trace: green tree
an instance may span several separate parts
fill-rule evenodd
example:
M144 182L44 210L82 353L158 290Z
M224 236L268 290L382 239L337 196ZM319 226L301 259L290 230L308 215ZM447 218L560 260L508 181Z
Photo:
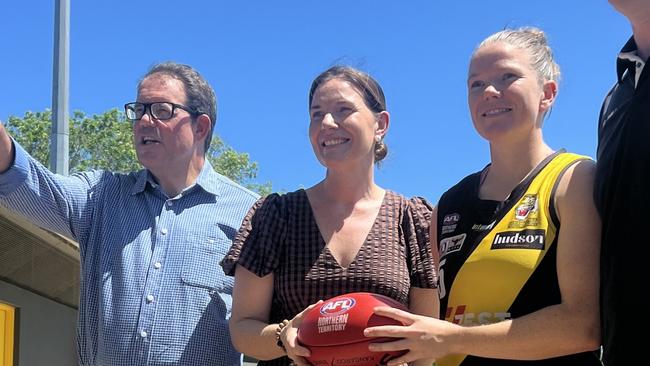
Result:
M141 169L133 146L131 125L116 108L102 114L90 116L76 110L69 120L69 168L70 174L91 169L103 169L118 172L128 172ZM207 154L207 158L218 172L263 195L271 193L271 182L258 183L254 180L257 176L258 164L252 161L247 153L238 152L224 142L220 137L215 135ZM5 125L7 129L29 154L46 166L49 166L50 158L51 110L46 110L42 112L26 112L22 118L11 116Z

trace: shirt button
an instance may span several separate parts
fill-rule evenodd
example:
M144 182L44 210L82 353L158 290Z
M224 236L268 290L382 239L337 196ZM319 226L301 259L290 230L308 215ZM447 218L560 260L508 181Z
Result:
M161 264L160 262L156 262L155 264L154 262L154 268L156 269L160 269L162 265Z
M150 295L147 296L146 299L148 303L150 303L154 301L154 296L150 294Z
M172 207L173 205L173 201L168 201L167 204L168 207Z
M163 228L159 231L161 231L162 235L166 235L168 231L166 228Z
M146 338L147 336L147 332L143 330L140 331L140 335L142 338Z

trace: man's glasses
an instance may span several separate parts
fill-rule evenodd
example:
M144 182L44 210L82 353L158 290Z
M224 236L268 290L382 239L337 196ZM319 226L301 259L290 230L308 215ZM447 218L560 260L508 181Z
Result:
M132 102L124 105L126 118L133 122L140 120L149 109L149 111L152 118L163 121L173 118L176 109L181 109L186 111L191 115L195 116L200 114L200 113L186 106L179 104L168 102L160 102L148 103Z

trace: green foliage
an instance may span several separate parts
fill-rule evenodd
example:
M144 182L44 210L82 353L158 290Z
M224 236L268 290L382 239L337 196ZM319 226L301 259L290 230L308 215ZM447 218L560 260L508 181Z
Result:
M118 172L128 172L141 169L136 157L133 145L131 125L125 119L122 113L116 109L112 109L103 114L88 117L83 112L75 111L70 120L70 159L69 164L71 173L93 169L103 169Z
M263 196L272 193L272 184L268 182L261 184L253 182L257 175L258 166L257 162L251 162L248 153L239 153L232 148L228 146L219 138L215 136L212 141L206 157L212 164L215 170L237 182L247 182L246 186L250 189L257 192Z
M69 168L70 174L91 169L103 169L116 172L128 172L142 169L136 157L133 145L131 125L116 108L102 114L90 116L76 110L69 120ZM47 110L43 112L26 112L22 119L11 115L6 124L6 128L28 153L43 164L49 167L50 157L51 111ZM263 195L271 192L271 182L260 184L253 181L257 176L258 164L251 161L248 153L240 153L224 143L218 136L214 136L207 158L218 172Z
M16 117L10 116L5 126L12 135L35 159L43 163L44 165L49 166L49 138L51 131L51 126L50 122L51 116L51 112L47 110L44 112L27 112L22 119ZM46 123L43 121L49 121Z

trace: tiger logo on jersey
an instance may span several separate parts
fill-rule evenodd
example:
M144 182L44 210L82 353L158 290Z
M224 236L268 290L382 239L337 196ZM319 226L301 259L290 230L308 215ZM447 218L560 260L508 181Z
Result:
M537 194L527 194L521 199L519 206L515 210L515 218L521 221L526 220L530 213L538 211L537 198Z
M537 194L528 194L523 196L514 210L514 219L509 222L508 228L512 229L535 228L539 227L540 223L539 219L538 198Z

